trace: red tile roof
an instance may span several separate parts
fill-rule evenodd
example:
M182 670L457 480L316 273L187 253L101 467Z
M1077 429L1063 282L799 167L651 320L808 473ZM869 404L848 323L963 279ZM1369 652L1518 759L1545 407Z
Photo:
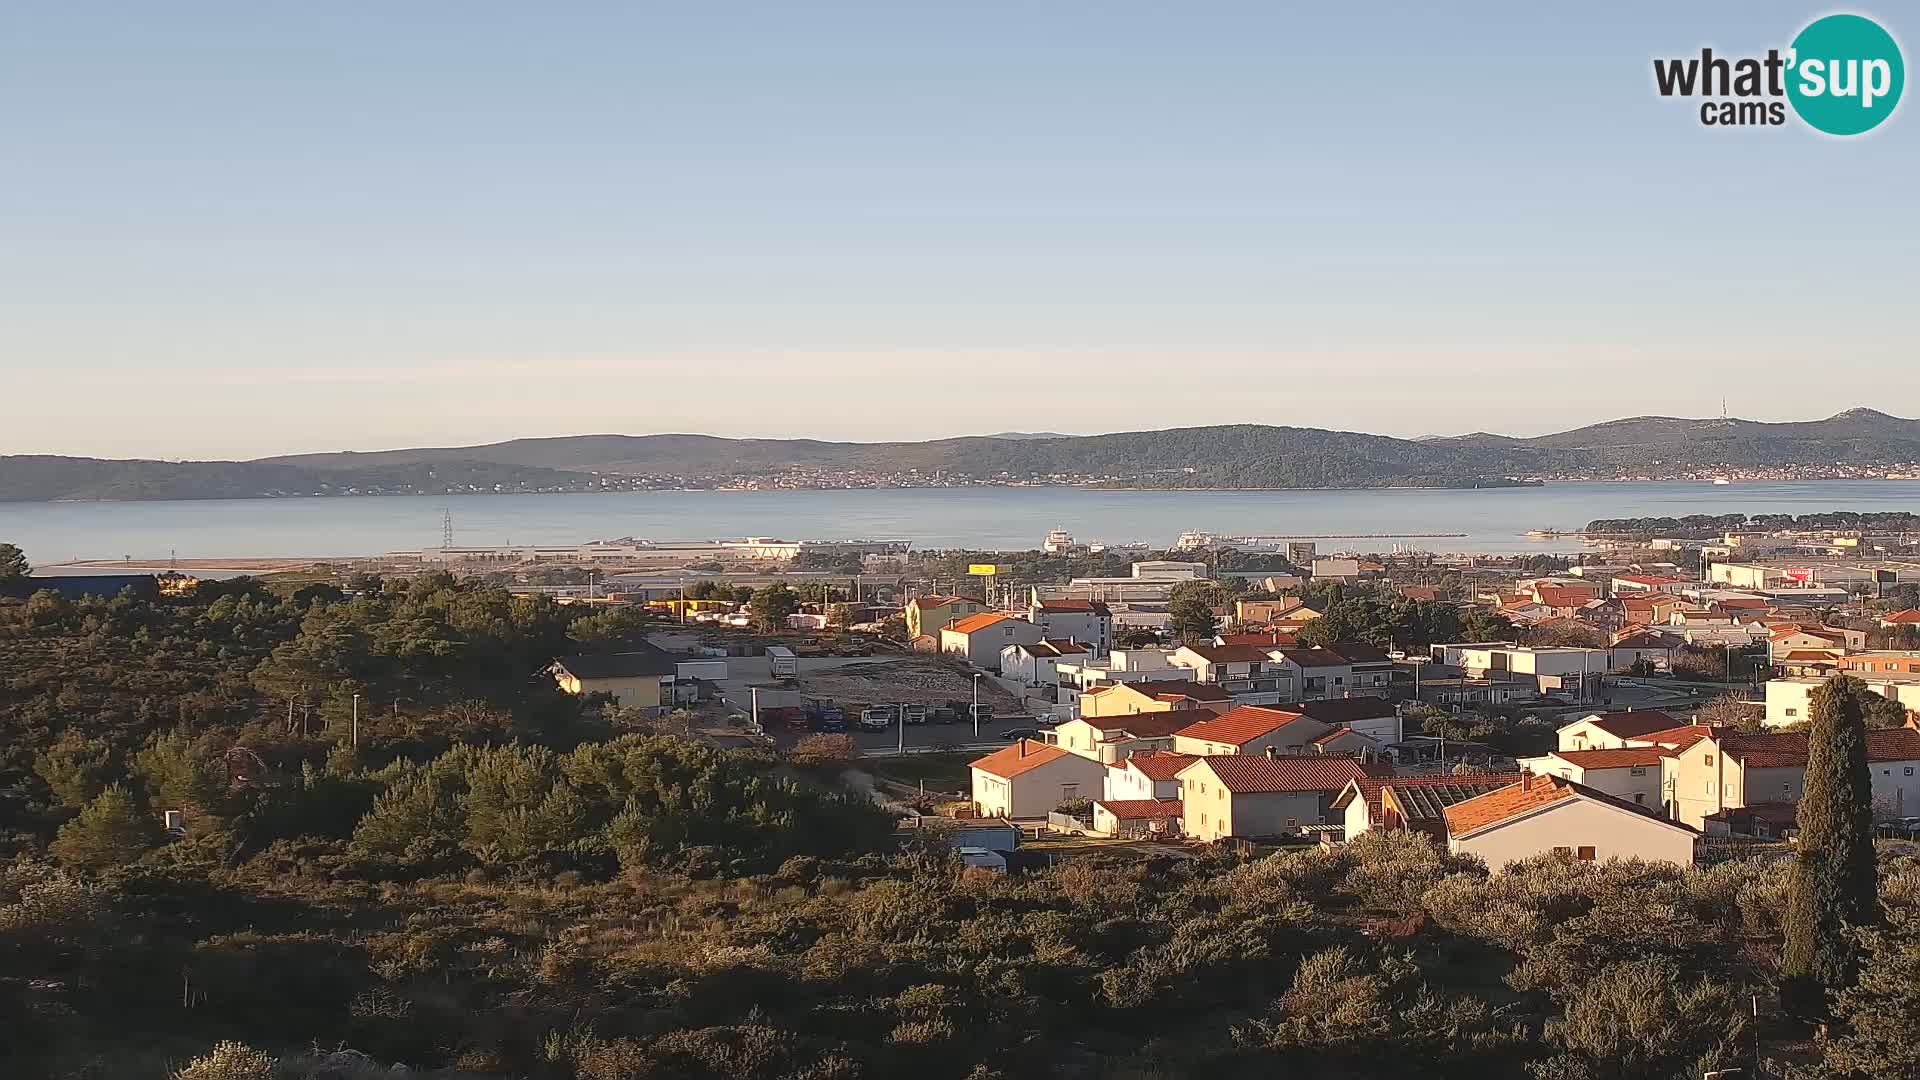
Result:
M983 612L957 620L943 629L963 634L969 634L992 626L1004 621L1009 621L1010 616L995 612Z
M1184 697L1199 701L1230 701L1231 694L1218 687L1186 680L1154 680L1131 683L1123 683L1089 689L1086 694L1096 694L1125 686L1145 695L1160 700L1173 700Z
M1362 764L1352 757L1327 755L1283 755L1270 758L1261 754L1248 755L1218 755L1201 758L1183 770L1183 776L1203 767L1211 770L1227 790L1236 794L1262 794L1308 792L1336 793L1356 779L1391 775L1391 767Z
M1151 780L1158 781L1170 781L1176 778L1177 774L1196 759L1195 755L1163 751L1138 751L1117 765L1122 768L1133 767Z
M1445 815L1450 835L1457 837L1476 831L1550 804L1575 797L1575 784L1551 775L1526 776L1516 783L1456 804L1446 808Z
M1626 712L1611 712L1593 715L1582 719L1592 721L1594 726L1618 738L1626 739L1679 726L1679 722L1673 717L1659 710L1642 710Z
M916 597L908 602L912 605L924 609L942 607L960 602L971 603L978 605L983 604L982 600L972 597L956 595L932 595L928 596Z
M1657 765L1666 757L1672 756L1673 752L1663 747L1655 746L1642 748L1574 750L1555 751L1550 755L1585 769L1600 769Z
M1168 737L1191 724L1220 715L1211 709L1193 708L1110 716L1084 717L1078 718L1103 734L1124 732L1138 738L1157 738Z
M1726 734L1719 743L1726 754L1753 768L1804 767L1807 761L1808 736L1802 732L1754 734ZM1920 761L1920 731L1909 727L1867 731L1866 736L1868 760L1874 762Z
M1220 715L1201 720L1177 732L1178 736L1236 745L1242 745L1302 719L1302 714L1257 706L1240 706Z
M1892 613L1881 617L1880 622L1888 624L1920 624L1920 608L1910 608L1901 611Z
M969 762L970 766L1004 779L1010 779L1040 766L1073 755L1058 747L1021 738L1013 745Z
M1676 751L1683 750L1691 746L1696 742L1715 733L1715 729L1707 725L1694 724L1678 726L1632 737L1630 741L1637 743L1646 743Z
M1166 817L1180 817L1183 812L1182 800L1097 800L1095 805L1105 808L1115 819L1128 820L1156 819Z

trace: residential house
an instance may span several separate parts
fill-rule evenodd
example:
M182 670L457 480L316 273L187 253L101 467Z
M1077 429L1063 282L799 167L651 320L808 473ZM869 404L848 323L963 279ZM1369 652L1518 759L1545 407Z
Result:
M1783 727L1807 721L1811 716L1811 695L1827 681L1823 676L1792 676L1770 680L1766 683L1764 724L1769 727ZM1864 682L1868 689L1892 701L1898 702L1910 713L1920 710L1920 675L1903 672L1876 672L1849 670L1842 673Z
M1174 733L1173 748L1176 752L1197 755L1259 754L1271 751L1287 755L1316 753L1315 740L1333 730L1331 726L1297 713L1256 706L1240 706L1221 715L1202 719Z
M1251 645L1187 645L1176 650L1171 657L1173 663L1192 672L1194 681L1220 687L1230 694L1235 704L1271 704L1293 699L1296 695L1298 668L1270 656L1271 647L1264 648Z
M1180 709L1204 708L1222 714L1232 707L1230 695L1223 689L1186 680L1152 680L1133 683L1120 683L1088 689L1079 695L1077 704L1082 717L1113 717L1148 712L1162 712Z
M1304 607L1306 602L1296 596L1286 596L1271 600L1240 600L1235 602L1234 619L1239 624L1263 624L1286 618L1293 612Z
M1390 767L1364 764L1350 757L1237 754L1198 758L1178 773L1182 794L1183 830L1187 836L1208 842L1228 837L1255 838L1298 832L1302 827L1328 823L1330 802L1355 779L1392 775Z
M1770 658L1777 662L1790 652L1797 650L1845 650L1865 647L1865 632L1822 626L1785 625L1772 628L1768 636Z
M1395 666L1393 659L1383 650L1361 642L1335 642L1329 650L1346 660L1351 669L1346 682L1346 696L1364 696L1383 697L1390 694Z
M1340 699L1332 699L1287 703L1275 707L1284 711L1300 713L1325 724L1351 729L1382 745L1401 741L1404 737L1404 727L1397 704L1383 697L1363 696Z
M1611 670L1624 672L1631 671L1639 664L1644 663L1654 672L1670 672L1674 649L1683 642L1679 639L1655 632L1645 627L1636 627L1615 637L1609 648Z
M1528 775L1511 785L1444 807L1450 852L1479 856L1495 873L1520 860L1551 852L1583 861L1634 859L1692 866L1698 832L1688 826L1659 818L1648 810L1558 775Z
M1096 799L1102 792L1107 767L1097 761L1040 742L1022 739L1012 745L970 762L973 798L980 815L1030 819L1043 817L1064 801L1076 798Z
M1254 631L1219 634L1214 638L1214 644L1223 646L1242 645L1259 647L1264 650L1276 647L1294 647L1300 645L1295 634L1273 630Z
M549 670L561 690L574 695L605 694L619 705L662 713L672 707L677 664L673 656L657 648L649 647L610 654L587 654L566 656L554 661Z
M1057 640L1064 639L1084 644L1095 658L1105 656L1113 646L1114 614L1104 601L1083 599L1034 599L1029 606L1029 620L1043 629L1046 639Z
M1634 574L1613 577L1611 587L1616 596L1656 593L1676 595L1693 583L1681 579L1655 575Z
M1920 651L1908 650L1878 650L1856 653L1840 657L1837 662L1838 669L1859 678L1870 679L1876 675L1920 674Z
M1078 663L1088 658L1089 648L1075 641L1059 639L1045 639L1031 644L1021 643L1002 647L999 668L1003 676L1029 686L1057 686L1059 679L1057 665L1061 662Z
M910 638L916 638L924 635L937 638L939 631L950 623L987 610L984 602L977 598L958 595L936 595L919 597L909 600L903 612Z
M1032 644L1042 640L1041 628L1026 620L1000 613L984 612L961 619L939 630L941 654L963 660L972 667L990 671L1000 671L1002 650L1007 646L1017 644Z
M1879 625L1886 629L1897 629L1905 627L1920 627L1920 608L1909 608L1882 616L1878 620Z
M1311 564L1311 575L1314 581L1319 582L1331 581L1348 584L1358 581L1361 575L1361 565L1358 560L1350 558L1316 557Z
M1292 666L1297 673L1297 700L1312 700L1342 698L1350 696L1354 674L1352 662L1336 651L1322 648L1283 648L1272 650L1270 655Z
M1182 800L1098 800L1093 805L1093 833L1104 836L1135 839L1180 837L1183 812Z
M1081 716L1066 720L1056 725L1050 735L1050 741L1063 749L1107 763L1116 763L1143 752L1172 750L1174 733L1198 721L1216 716L1218 712L1203 708L1188 708L1166 711L1151 711L1111 716Z
M1195 760L1195 756L1165 751L1140 751L1119 762L1110 763L1105 779L1102 797L1109 800L1178 800L1182 792L1177 774Z
M1446 842L1445 807L1509 785L1521 779L1520 773L1484 773L1474 774L1359 779L1350 783L1329 807L1344 822L1344 839L1351 840L1366 832L1376 830L1409 830L1424 833L1438 842Z
M1709 816L1726 810L1772 803L1797 803L1803 791L1808 739L1804 732L1772 732L1750 735L1719 728L1664 759L1663 785L1671 818L1699 828ZM1900 818L1920 812L1920 731L1909 726L1867 731L1867 752L1875 815Z
M1633 745L1634 738L1678 727L1680 722L1663 711L1656 710L1624 711L1591 714L1557 729L1557 749L1567 751L1624 748Z
M1664 808L1662 762L1674 752L1658 746L1576 750L1557 750L1546 755L1519 759L1518 765L1527 773L1556 775L1643 807Z

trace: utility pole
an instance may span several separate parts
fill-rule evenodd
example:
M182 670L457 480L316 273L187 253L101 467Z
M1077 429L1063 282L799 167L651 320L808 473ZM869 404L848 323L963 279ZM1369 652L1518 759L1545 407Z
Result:
M973 732L977 742L980 734L979 727L980 714L979 709L979 690L981 673L975 672L972 677L972 712Z
M359 710L358 705L361 695L356 692L353 696L352 709L352 729L351 734L352 746L357 750L358 740L358 720Z

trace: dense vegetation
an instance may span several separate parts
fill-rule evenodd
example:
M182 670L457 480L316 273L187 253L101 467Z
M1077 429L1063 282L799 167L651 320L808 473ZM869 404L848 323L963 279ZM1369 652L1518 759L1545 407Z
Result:
M1909 530L1920 528L1920 514L1909 512L1865 512L1837 510L1797 515L1785 513L1695 515L1676 517L1644 517L1613 519L1595 519L1587 524L1584 531L1595 533L1617 533L1651 535L1670 534L1686 535L1723 533L1729 530L1752 529L1776 530L1797 529L1826 529Z
M1790 867L1736 862L1705 871L1544 859L1497 877L1414 836L1373 837L1330 851L1172 858L1093 852L1012 877L963 870L934 843L896 844L889 817L837 781L844 753L811 766L661 734L645 720L560 696L539 672L554 651L616 647L639 628L444 578L291 591L233 582L184 598L0 603L0 791L0 1076L223 1080L375 1074L341 1047L420 1069L549 1080L1146 1077L1213 1076L1660 1078L1751 1062L1756 1040L1813 1078L1869 1060L1920 1061L1910 1017L1920 1005L1920 861L1888 857L1879 874L1886 922L1869 932L1857 982L1834 998L1834 1038L1810 1047L1797 1029L1751 1020L1749 997L1778 983ZM161 836L158 811L184 811L185 836ZM361 695L360 746L350 740L354 693Z
M483 446L303 455L248 462L135 462L24 456L0 459L0 499L237 497L284 492L337 492L347 487L394 489L397 485L506 484L593 486L592 474L662 476L713 482L799 470L821 473L904 474L974 480L1067 478L1153 488L1348 488L1402 486L1453 487L1505 486L1518 476L1667 472L1722 466L1777 466L1813 463L1894 464L1920 460L1920 422L1856 409L1824 420L1790 424L1639 417L1526 440L1488 435L1418 440L1301 427L1226 425L1090 436L1023 439L976 437L905 443L840 443L811 440L727 439L697 435L593 436L517 440Z

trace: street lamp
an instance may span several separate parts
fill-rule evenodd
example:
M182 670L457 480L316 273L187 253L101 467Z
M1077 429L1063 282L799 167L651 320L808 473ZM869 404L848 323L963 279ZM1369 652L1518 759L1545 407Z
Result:
M352 746L357 749L358 739L358 703L362 694L356 693L353 696L352 742Z
M979 710L979 687L982 674L977 672L972 675L972 718L974 735L977 741L980 735L979 726L980 715Z

